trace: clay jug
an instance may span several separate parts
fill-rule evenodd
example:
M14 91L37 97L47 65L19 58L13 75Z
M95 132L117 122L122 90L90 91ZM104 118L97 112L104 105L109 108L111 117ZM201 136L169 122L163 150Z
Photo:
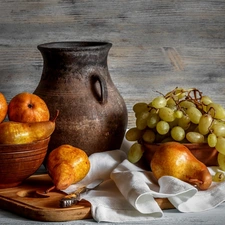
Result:
M40 81L34 92L44 100L48 106L52 116L54 116L57 109L59 110L59 115L56 122L56 128L50 139L48 153L57 147L63 144L69 144L82 149L89 155L93 153L116 149L120 148L125 132L127 125L127 109L124 101L111 79L108 69L107 60L109 51L112 45L111 43L99 42L53 42L39 45L37 47L41 53L43 58L43 69Z

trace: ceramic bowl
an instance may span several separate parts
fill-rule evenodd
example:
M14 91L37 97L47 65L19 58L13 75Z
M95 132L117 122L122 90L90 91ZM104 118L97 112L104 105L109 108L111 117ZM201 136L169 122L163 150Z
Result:
M26 179L33 174L34 174L44 161L47 151L50 138L49 136L48 138L34 142L26 144L10 145L0 144L0 188L6 188L18 186L20 184Z
M183 143L182 144L186 146L198 160L202 162L207 166L217 166L218 164L217 159L218 151L214 148L207 146L209 145L205 143L201 144ZM146 163L150 163L154 153L155 153L162 143L148 144L144 143L143 145L145 149L144 155L144 159L148 162Z

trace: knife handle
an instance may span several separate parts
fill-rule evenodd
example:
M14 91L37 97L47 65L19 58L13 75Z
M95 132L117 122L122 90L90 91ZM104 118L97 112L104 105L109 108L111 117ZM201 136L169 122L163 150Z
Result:
M72 193L67 195L60 200L60 207L63 208L69 207L73 205L73 204L77 204L77 203L79 200L80 194L84 192L85 192L86 188L87 187L82 187L76 190L76 191Z
M77 204L78 200L77 198L65 198L61 199L59 203L61 208L66 208L72 206L73 204Z

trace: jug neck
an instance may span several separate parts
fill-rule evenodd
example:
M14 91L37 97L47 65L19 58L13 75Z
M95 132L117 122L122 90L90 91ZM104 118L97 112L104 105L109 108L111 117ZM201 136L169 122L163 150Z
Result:
M95 64L103 66L107 66L107 61L108 53L112 45L111 43L105 42L52 42L43 44L37 46L38 50L40 51L44 60L44 65L46 65L54 67L60 67L63 65L68 65L79 64L79 66L85 66L86 64L90 65L91 64Z

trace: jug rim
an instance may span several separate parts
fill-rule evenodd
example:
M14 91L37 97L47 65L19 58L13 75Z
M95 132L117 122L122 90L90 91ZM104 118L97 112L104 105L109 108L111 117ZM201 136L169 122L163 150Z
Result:
M98 41L58 41L54 42L49 42L41 44L40 44L36 47L40 50L41 49L48 49L60 51L60 50L67 51L82 50L95 49L99 49L112 46L112 43L108 42Z

